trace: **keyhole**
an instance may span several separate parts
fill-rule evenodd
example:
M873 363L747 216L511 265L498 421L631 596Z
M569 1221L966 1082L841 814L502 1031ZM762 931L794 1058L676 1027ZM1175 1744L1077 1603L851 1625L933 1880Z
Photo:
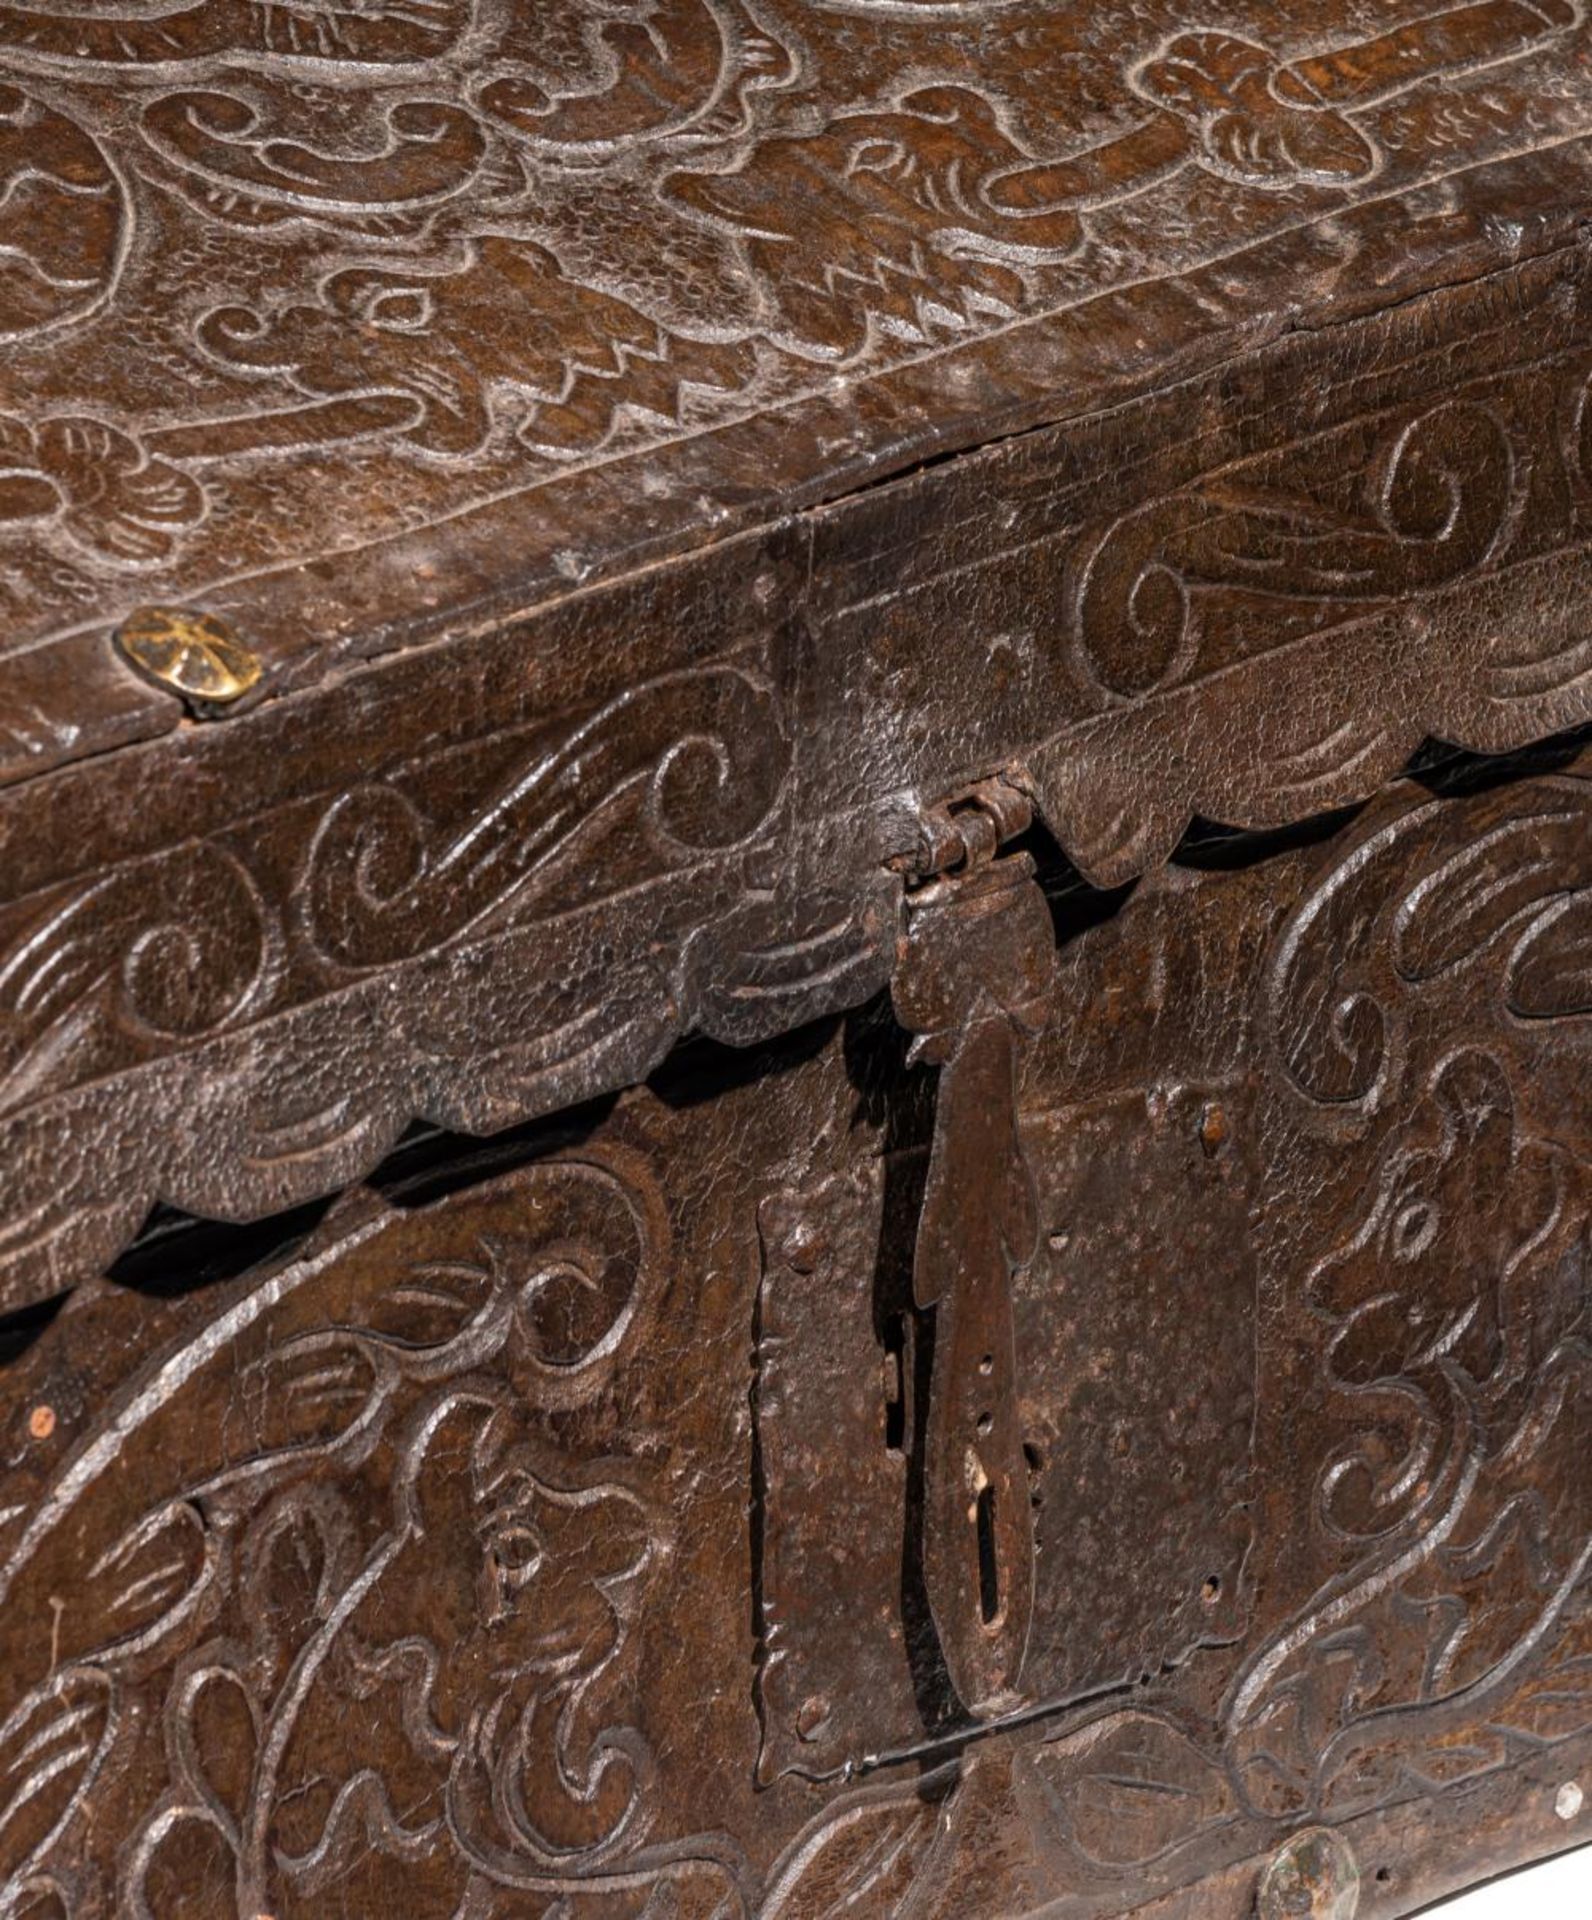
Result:
M976 1509L976 1521L981 1615L985 1627L991 1627L1001 1614L1001 1596L995 1536L996 1510L996 1489L991 1485L985 1485L979 1492Z

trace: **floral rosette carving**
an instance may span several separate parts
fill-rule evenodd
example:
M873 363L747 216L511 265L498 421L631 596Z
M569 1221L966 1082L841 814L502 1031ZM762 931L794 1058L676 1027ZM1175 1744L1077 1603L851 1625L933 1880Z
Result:
M1193 138L1197 163L1236 184L1272 190L1311 185L1342 188L1360 185L1380 172L1384 157L1370 133L1352 117L1424 82L1526 54L1548 44L1581 18L1574 0L1479 0L1397 27L1368 42L1284 60L1266 46L1220 31L1182 32L1130 73L1130 84L1142 98L1183 123Z
M137 438L99 420L82 416L55 417L33 425L13 416L0 416L0 531L54 531L103 562L134 567L166 560L207 512L202 486L171 462L151 454Z

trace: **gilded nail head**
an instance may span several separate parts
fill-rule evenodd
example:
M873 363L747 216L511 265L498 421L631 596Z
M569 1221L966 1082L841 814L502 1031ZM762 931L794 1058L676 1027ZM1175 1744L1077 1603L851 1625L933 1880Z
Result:
M123 654L142 674L201 709L231 704L250 692L262 679L262 662L225 621L213 614L175 608L149 607L136 610L117 628L116 641Z
M1257 1920L1355 1920L1360 1900L1360 1873L1354 1852L1344 1835L1318 1826L1293 1835L1273 1856L1260 1882L1256 1903Z
M56 1423L56 1415L54 1409L46 1404L40 1404L33 1409L28 1422L29 1432L34 1439L42 1441L48 1439L54 1431Z

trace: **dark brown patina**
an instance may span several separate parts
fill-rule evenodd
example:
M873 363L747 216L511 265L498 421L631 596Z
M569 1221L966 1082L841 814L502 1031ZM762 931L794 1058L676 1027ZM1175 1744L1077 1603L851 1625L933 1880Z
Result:
M1583 225L1592 131L1592 21L1582 0L1200 5L1192 0L430 0L417 4L0 5L0 1891L6 1919L951 1920L1393 1915L1586 1835L1592 1778L1592 287Z

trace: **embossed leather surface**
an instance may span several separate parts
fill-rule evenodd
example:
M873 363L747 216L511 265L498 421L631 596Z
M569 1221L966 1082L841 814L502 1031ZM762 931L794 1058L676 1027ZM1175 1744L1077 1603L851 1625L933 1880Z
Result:
M763 1055L678 1065L654 1086L451 1159L422 1146L281 1249L214 1278L172 1232L73 1296L7 1374L0 1496L0 1881L29 1920L130 1914L505 1920L933 1920L1183 1913L1252 1920L1260 1866L1300 1826L1328 1821L1358 1857L1362 1920L1410 1912L1459 1881L1584 1835L1555 1805L1592 1762L1592 1153L1586 1093L1592 1062L1592 768L1559 757L1529 778L1445 794L1403 781L1314 846L1192 849L1100 926L1071 928L1015 1114L1036 1183L1036 1257L1015 1288L1023 1498L1037 1552L1027 1663L999 1712L975 1722L951 1691L927 1617L920 1539L929 1316L911 1305L911 1219L942 1110L879 1011L820 1024Z
M1571 241L1585 203L1592 36L1581 0L1337 0L1293 8L1247 0L1213 11L1186 0L422 0L422 4L9 3L0 12L0 468L0 547L8 612L0 642L0 766L7 777L173 726L179 710L108 663L98 640L116 616L145 601L199 602L237 617L284 686L539 603L1000 432L1083 412L1275 337L1486 273Z
M1373 793L1428 735L1497 752L1592 718L1592 272L1581 236L1592 135L1592 27L1579 0L1322 6L1044 5L1032 0L440 0L401 6L122 8L1 7L0 555L8 609L0 655L0 1305L41 1299L100 1269L159 1201L245 1220L330 1192L371 1168L415 1117L480 1133L634 1083L693 1029L744 1045L869 998L891 973L909 871L936 808L994 774L1020 788L1088 879L1110 887L1161 865L1192 818L1276 826ZM152 603L229 619L264 669L230 718L204 726L115 652L117 619Z

